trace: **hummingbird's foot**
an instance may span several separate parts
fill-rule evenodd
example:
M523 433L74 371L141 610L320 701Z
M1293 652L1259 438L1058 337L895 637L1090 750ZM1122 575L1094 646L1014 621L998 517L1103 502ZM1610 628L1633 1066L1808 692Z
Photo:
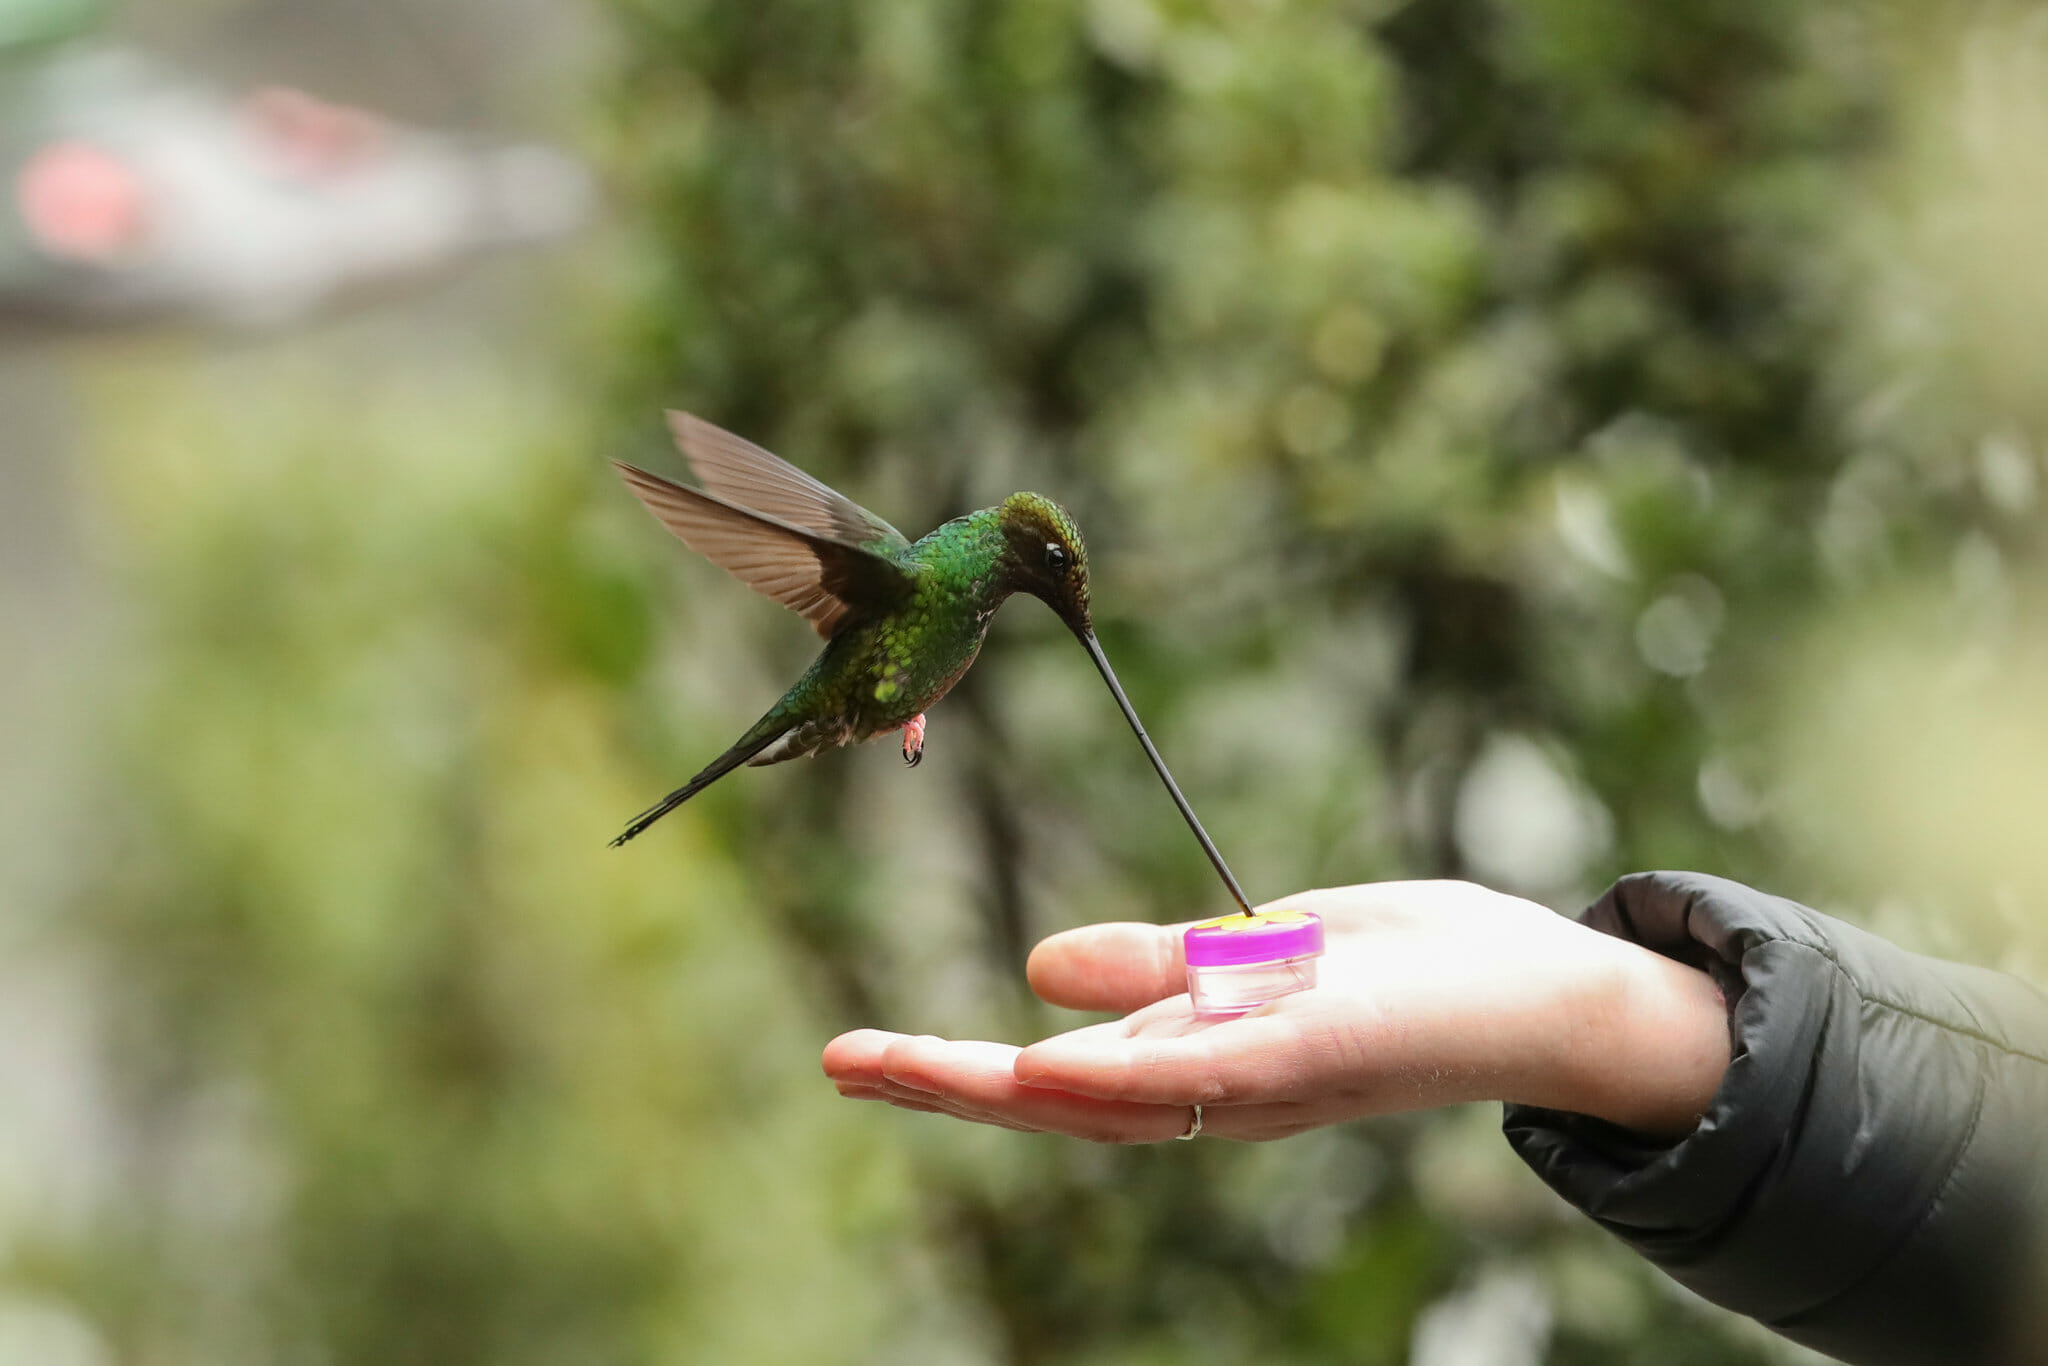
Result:
M925 716L920 713L903 726L903 753L906 764L911 767L915 767L921 762L926 726Z

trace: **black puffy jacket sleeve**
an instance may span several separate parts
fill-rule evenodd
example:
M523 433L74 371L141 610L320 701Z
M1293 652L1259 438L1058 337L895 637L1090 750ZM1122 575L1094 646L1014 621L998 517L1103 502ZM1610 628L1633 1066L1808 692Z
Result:
M1504 1130L1515 1151L1555 1190L1688 1288L1806 1345L1859 1366L1964 1366L2048 1361L2043 1219L2048 1216L2048 998L1999 972L1924 958L1803 906L1713 876L1652 872L1623 879L1584 915L1587 924L1711 972L1729 1001L1733 1057L1723 1081L1695 1132L1674 1144L1654 1143L1587 1116L1509 1105Z

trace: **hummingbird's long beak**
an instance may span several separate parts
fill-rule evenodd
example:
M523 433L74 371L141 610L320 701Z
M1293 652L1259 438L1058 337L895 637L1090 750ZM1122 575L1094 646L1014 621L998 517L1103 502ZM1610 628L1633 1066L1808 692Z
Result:
M1145 752L1210 861L1244 914L1248 916L1254 914L1237 881L1168 770L1121 686L1092 630L1075 631L1105 681Z

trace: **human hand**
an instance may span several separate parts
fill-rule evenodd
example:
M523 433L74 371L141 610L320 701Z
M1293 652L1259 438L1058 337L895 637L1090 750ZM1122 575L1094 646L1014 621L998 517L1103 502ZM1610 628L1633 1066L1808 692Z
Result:
M1542 906L1463 882L1377 883L1298 894L1271 906L1314 911L1325 920L1327 946L1317 986L1228 1021L1196 1017L1186 994L1180 927L1116 922L1071 930L1041 942L1026 965L1031 987L1051 1005L1129 1013L1121 1020L1087 1026L1024 1047L859 1030L835 1038L824 1051L824 1069L844 1095L1006 1127L1117 1142L1154 1142L1182 1135L1199 1103L1205 1133L1258 1141L1367 1116L1479 1100L1518 1101L1594 1115L1647 1134L1673 1137L1691 1130L1717 1088L1730 1056L1725 1004L1707 974L1554 914Z

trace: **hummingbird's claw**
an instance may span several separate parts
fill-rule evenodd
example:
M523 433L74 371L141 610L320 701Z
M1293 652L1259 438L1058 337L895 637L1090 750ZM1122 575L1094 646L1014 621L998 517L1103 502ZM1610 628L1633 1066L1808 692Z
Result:
M903 725L903 755L907 766L915 768L921 761L926 727L925 716L921 713Z

